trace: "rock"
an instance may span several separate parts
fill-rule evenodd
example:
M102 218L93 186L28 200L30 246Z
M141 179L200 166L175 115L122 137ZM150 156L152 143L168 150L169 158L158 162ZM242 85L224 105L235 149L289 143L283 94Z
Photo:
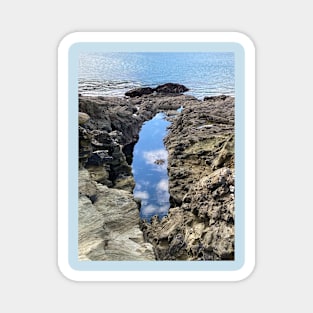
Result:
M234 192L235 188L234 161L234 98L229 96L205 97L204 101L182 94L189 89L182 85L169 83L153 88L148 88L127 94L129 98L101 97L89 97L79 96L79 111L90 116L88 120L79 126L79 256L81 260L233 260L235 251L235 223ZM133 197L134 182L131 169L132 152L142 125L160 111L169 112L184 107L183 112L169 117L172 122L168 134L164 140L169 155L168 159L169 187L171 207L167 215L160 219L156 216L149 222L139 220L140 201ZM166 161L161 159L154 162L161 164Z
M163 165L165 162L165 160L163 159L158 159L153 162L158 165Z
M80 126L79 127L78 131L79 133L79 167L83 167L92 153L93 148L92 147L92 140L93 136L91 132L88 130Z
M119 189L125 190L130 192L132 193L135 187L135 181L132 175L127 175L129 176L121 176L116 179L114 183L114 188Z
M188 88L183 85L172 83L165 83L167 84L160 85L155 88L145 87L133 89L125 93L125 96L132 97L140 97L144 95L148 95L152 94L154 95L161 94L165 95L170 94L180 94L184 92L189 90Z
M203 98L204 101L208 101L215 102L220 100L224 101L227 97L226 95L221 95L217 96L207 96Z
M111 162L113 159L113 157L109 155L107 150L96 150L98 151L93 151L88 159L86 166L93 165L99 166L104 164L107 163L111 163Z
M152 245L144 241L143 234L139 227L139 212L137 204L134 200L132 194L126 191L107 187L92 181L88 170L84 169L79 171L79 234L79 260L96 260L100 261L107 260L155 260L155 258ZM95 199L93 203L90 198L92 193Z
M79 125L83 125L84 124L90 120L90 116L88 114L81 112L79 112Z
M233 165L234 163L234 135L230 135L227 139L223 145L221 150L219 151L217 156L212 162L212 168L215 169L221 166L226 164L229 165L229 164Z
M141 97L143 95L152 94L154 91L154 89L149 87L142 87L144 88L139 88L133 89L125 93L126 96L133 97Z
M110 167L105 165L101 166L93 165L89 165L87 168L91 178L91 180L96 182L100 183L109 187L112 187L113 185L112 181L110 179Z
M183 85L172 83L165 83L167 84L159 85L159 86L155 88L155 90L157 93L168 94L179 94L188 91L189 89Z
M137 109L138 104L126 99L106 97L89 97L79 96L79 107L84 116L90 117L83 126L79 126L79 154L80 158L79 195L79 259L84 260L156 260L152 245L144 241L142 232L139 227L139 211L140 203L134 199L132 192L134 185L134 180L125 153L138 139L139 130L145 121L152 118L157 112L165 107L178 108L185 99L177 97L172 102L170 98L156 98L157 101L152 102L145 98ZM135 111L137 116L132 116Z
M213 98L205 101L193 100L184 103L184 110L173 121L165 140L165 144L169 154L168 161L169 187L171 206L168 215L160 220L155 218L151 223L143 222L142 227L146 240L154 246L156 257L161 260L234 260L235 246L235 228L234 187L235 183L234 166L234 98L225 96Z

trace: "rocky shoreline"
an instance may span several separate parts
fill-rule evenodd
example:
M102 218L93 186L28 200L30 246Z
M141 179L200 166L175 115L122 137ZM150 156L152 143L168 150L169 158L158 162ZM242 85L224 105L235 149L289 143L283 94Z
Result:
M188 88L177 84L166 84L153 88L143 88L129 91L124 98L79 96L79 260L230 260L234 257L234 98L225 96L207 97L203 100L182 94ZM132 154L142 124L161 111L165 112L172 123L164 141L169 154L168 165L170 199L171 205L168 215L161 219L156 216L150 221L140 220L139 215L140 202L134 198L132 192L135 185L131 170ZM183 111L177 115L177 109L182 107Z

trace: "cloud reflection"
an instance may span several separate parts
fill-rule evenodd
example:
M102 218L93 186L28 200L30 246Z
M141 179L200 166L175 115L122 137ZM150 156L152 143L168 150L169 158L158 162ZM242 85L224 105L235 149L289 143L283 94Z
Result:
M166 205L161 206L159 207L151 204L144 207L142 207L141 211L143 216L163 215L165 215L166 214L168 210L168 206Z
M141 216L145 218L150 217L156 215L163 216L167 214L169 203L168 183L168 179L164 178L154 184L149 186L144 182L146 181L141 181L141 183L136 185L136 189L134 192L134 196L141 199Z
M153 165L155 170L162 171L166 170L167 166L167 164L168 152L164 149L160 149L156 150L148 151L143 151L143 157L145 161L146 164ZM157 160L164 160L164 163L162 164L156 164L155 161Z
M148 192L144 191L135 191L134 193L134 197L139 198L143 200L149 199L149 195Z
M157 184L156 189L157 202L160 204L164 204L169 202L168 184L168 180L167 179L163 179Z
M166 191L167 193L168 189L168 179L162 179L157 185L157 190L162 192Z

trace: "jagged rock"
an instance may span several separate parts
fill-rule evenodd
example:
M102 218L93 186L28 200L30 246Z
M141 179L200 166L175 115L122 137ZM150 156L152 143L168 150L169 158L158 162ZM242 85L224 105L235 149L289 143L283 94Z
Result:
M86 166L92 165L96 165L99 166L104 164L105 163L111 163L111 162L113 159L113 157L109 155L107 150L96 150L98 151L93 151L91 155L88 159Z
M79 126L79 156L80 160L79 195L79 254L81 260L228 260L234 259L235 223L234 192L235 188L234 163L234 98L226 96L208 97L203 101L181 94L188 89L182 85L169 83L157 87L144 89L141 95L127 98L101 97L89 97L79 96L79 111L89 115L89 119ZM134 199L132 192L134 185L130 164L133 144L138 140L138 134L143 123L162 110L171 111L184 107L181 113L168 117L173 122L164 141L169 154L168 161L169 187L171 206L168 214L161 219L156 216L149 222L139 220L140 201Z
M83 167L88 159L92 153L92 143L91 145L92 139L92 133L88 130L80 126L79 127L78 131L79 133L79 166L82 167Z
M155 259L152 245L144 241L143 234L139 227L139 212L137 204L134 200L132 194L126 191L107 187L92 181L89 172L85 169L79 170L79 239L79 260L153 260Z
M114 187L114 188L119 189L125 190L130 192L134 192L133 191L135 187L135 181L132 175L126 175L128 176L120 175L116 180L115 178Z
M169 187L171 206L168 215L160 220L156 218L149 222L142 222L142 228L146 240L154 246L157 259L164 260L230 260L234 258L235 235L234 188L235 183L234 168L234 98L223 96L209 99L205 101L191 100L184 104L184 109L177 118L174 118L168 134L164 140L169 154L168 161Z
M112 187L113 185L112 181L110 179L110 167L105 165L101 166L95 165L89 165L87 168L90 174L91 180L100 183L109 187Z

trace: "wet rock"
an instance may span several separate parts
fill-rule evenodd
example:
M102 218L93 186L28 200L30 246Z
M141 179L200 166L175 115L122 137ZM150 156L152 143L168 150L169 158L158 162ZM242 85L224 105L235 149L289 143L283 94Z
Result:
M133 97L139 97L143 95L152 94L154 91L154 89L149 87L145 87L141 88L137 88L129 91L125 93L126 96Z
M165 95L172 94L180 94L189 90L188 88L183 85L172 83L165 83L167 84L160 85L155 88L145 87L133 89L125 93L125 96L131 97L140 97L144 95L148 95L155 94L153 95L161 94Z
M156 92L164 94L177 94L185 92L189 90L188 88L183 85L179 84L171 83L165 83L167 84L160 85L157 87L155 89Z

